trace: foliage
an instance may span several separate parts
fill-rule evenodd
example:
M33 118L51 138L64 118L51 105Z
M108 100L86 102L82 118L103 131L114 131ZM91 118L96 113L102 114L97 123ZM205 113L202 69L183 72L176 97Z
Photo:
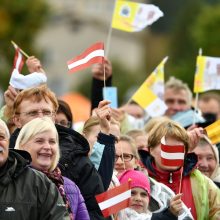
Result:
M49 14L49 8L47 4L44 0L36 0L32 1L28 0L17 0L15 1L1 0L0 9L0 58L0 71L1 75L0 86L5 89L8 84L10 74L12 67L13 59L15 51L10 41L13 40L25 51L29 54L33 54L37 55L37 50L34 46L33 42L36 35L42 26L46 19Z

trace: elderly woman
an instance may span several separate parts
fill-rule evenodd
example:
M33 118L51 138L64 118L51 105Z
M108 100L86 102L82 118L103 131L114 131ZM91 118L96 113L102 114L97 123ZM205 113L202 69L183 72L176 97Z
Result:
M193 215L194 219L220 219L220 191L212 181L201 173L200 171L196 169L197 160L197 156L193 153L187 154L189 146L189 138L188 134L185 129L175 122L169 119L157 123L152 129L149 134L148 139L148 144L149 152L143 151L139 151L142 161L147 169L150 177L154 178L159 182L163 183L175 192L176 194L180 192L183 193L182 200L191 211ZM175 146L180 146L180 145L184 147L184 155L185 157L183 167L179 166L168 166L163 163L161 155L161 141L164 140L166 145L171 149Z
M219 158L219 154L218 150L216 146L212 144L208 137L204 136L204 137L200 139L199 143L197 145L194 149L193 152L198 156L198 160L197 167L203 174L207 176L214 181L214 182L220 189L220 173Z
M29 152L32 158L31 166L35 169L41 171L47 175L47 177L53 181L57 187L64 201L69 212L70 219L81 220L86 220L90 219L82 196L79 189L74 182L65 177L62 177L61 173L57 165L60 157L58 140L58 136L56 128L54 124L50 118L37 118L32 120L23 126L16 141L15 149L25 150L25 151Z

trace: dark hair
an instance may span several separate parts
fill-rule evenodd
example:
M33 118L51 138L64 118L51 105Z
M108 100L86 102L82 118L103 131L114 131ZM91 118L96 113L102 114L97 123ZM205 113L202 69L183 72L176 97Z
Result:
M65 115L70 123L71 128L73 124L73 117L70 107L67 102L66 102L62 100L58 99L58 103L59 107L58 108L57 113L61 113L65 114Z

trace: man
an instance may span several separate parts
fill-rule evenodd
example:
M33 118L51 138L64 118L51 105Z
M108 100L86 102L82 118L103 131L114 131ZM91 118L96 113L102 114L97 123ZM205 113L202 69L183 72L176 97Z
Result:
M103 184L101 178L97 172L94 166L88 157L89 145L86 139L82 135L71 129L58 125L56 125L59 136L59 143L61 152L60 167L62 174L67 177L74 181L78 186L84 198L91 220L98 220L104 219L99 208L97 203L95 199L95 195L103 192L104 190ZM13 105L14 123L18 128L12 135L10 142L10 147L14 147L15 142L18 135L21 127L34 118L39 117L45 117L43 116L51 117L55 122L55 115L58 108L58 103L55 95L50 89L45 86L41 86L33 88L24 90L20 92L17 96Z
M192 97L192 93L189 88L187 84L184 83L180 80L173 77L172 77L166 82L165 86L164 101L166 104L168 108L165 114L166 116L170 117L176 114L177 112L189 110L191 107Z
M202 113L204 117L207 117L213 115L213 118L215 118L215 120L220 119L220 95L218 93L214 92L206 92L208 93L201 94L199 98L198 106Z
M0 219L9 220L17 219L18 220L54 220L69 219L68 214L66 211L65 205L56 186L42 173L30 168L29 166L31 159L29 153L22 151L9 151L8 147L9 141L9 131L4 121L0 120L0 193Z

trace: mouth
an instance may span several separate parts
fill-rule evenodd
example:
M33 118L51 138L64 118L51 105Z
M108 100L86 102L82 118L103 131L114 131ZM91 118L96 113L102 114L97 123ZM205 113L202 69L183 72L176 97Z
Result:
M51 158L52 156L52 154L46 153L39 153L38 156L42 157Z
M4 150L4 148L0 146L0 152L1 154Z

